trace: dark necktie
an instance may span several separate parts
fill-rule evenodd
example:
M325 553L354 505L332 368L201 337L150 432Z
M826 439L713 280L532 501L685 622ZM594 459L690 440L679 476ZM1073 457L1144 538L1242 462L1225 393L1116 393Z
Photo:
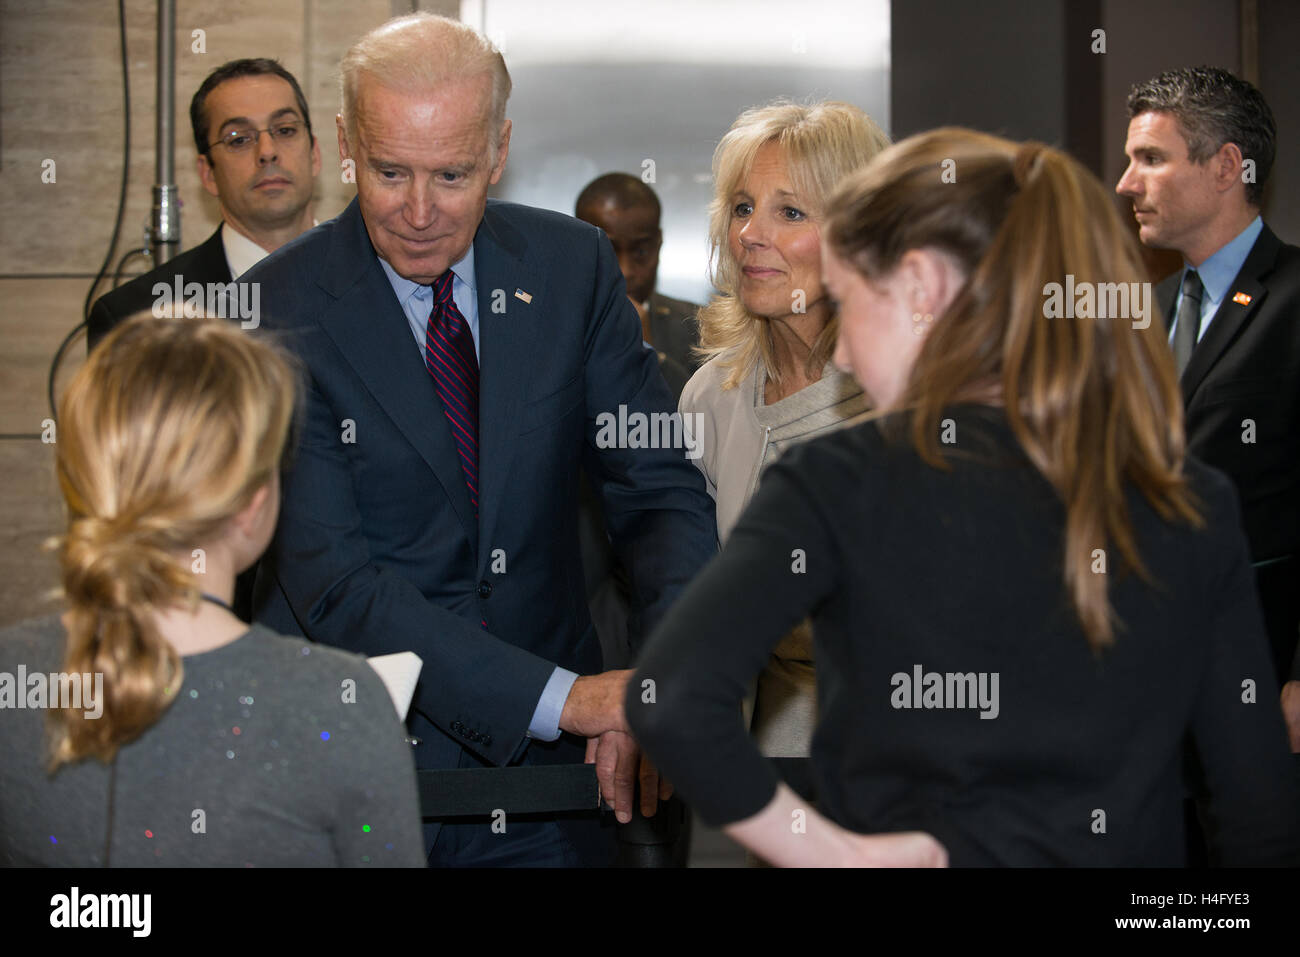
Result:
M433 379L456 444L472 502L476 513L478 508L478 448L479 372L472 334L452 295L454 273L449 269L433 285L433 307L427 324L424 356L426 365Z
M1203 287L1198 274L1193 270L1189 270L1184 276L1182 283L1182 297L1178 310L1174 334L1173 348L1179 377L1184 373L1197 342L1201 322L1200 311Z

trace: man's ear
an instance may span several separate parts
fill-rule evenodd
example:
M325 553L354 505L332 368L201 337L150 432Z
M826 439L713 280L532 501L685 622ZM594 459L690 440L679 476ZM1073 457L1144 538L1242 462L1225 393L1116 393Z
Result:
M343 116L340 112L336 117L336 125L337 137L340 165L343 165L345 161L352 158Z
M656 250L660 250L662 246L663 240L663 234L661 228L657 230Z
M313 179L319 177L322 165L322 161L319 141L317 137L312 136L312 171Z
M1242 175L1244 162L1242 152L1239 146L1231 141L1224 144L1210 161L1214 165L1213 170L1215 185L1220 192L1227 191L1237 184L1243 182Z
M197 158L197 169L200 180L203 187L208 193L215 197L219 198L219 195L213 169L209 157L201 153Z
M500 137L496 161L489 180L490 184L495 185L500 179L504 170L509 149L512 121L507 118L503 124Z

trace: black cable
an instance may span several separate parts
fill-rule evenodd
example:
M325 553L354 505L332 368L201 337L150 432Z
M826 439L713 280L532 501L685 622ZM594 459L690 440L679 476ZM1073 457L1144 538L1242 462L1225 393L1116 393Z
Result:
M136 256L140 256L151 260L151 253L147 247L138 247L127 252L120 259L114 272L113 279L112 288L115 289L120 285L122 273L125 265L129 260Z
M54 392L56 374L66 349L81 330L88 325L88 320L96 289L107 273L119 238L124 211L129 176L130 154L130 103L125 14L125 0L118 0L120 53L123 97L123 148L122 171L117 212L112 237L103 262L87 294L83 309L83 319L67 335L58 347L51 363L47 384L47 396L52 420L57 418Z

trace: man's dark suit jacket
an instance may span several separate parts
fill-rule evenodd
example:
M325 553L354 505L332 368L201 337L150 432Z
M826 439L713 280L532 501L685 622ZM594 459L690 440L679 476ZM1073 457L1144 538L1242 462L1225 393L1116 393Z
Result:
M687 380L699 367L702 361L691 352L699 342L697 315L699 307L693 303L668 297L655 292L651 296L648 303L650 333L654 348L665 355L685 370Z
M93 305L88 322L87 338L88 349L92 349L118 324L135 313L150 311L156 298L152 290L155 283L164 282L171 286L177 275L182 276L184 281L205 284L210 282L229 283L231 279L230 269L226 259L220 227L203 243L177 256L146 273L101 296Z
M476 517L446 418L407 321L378 260L355 199L340 216L273 253L243 278L262 282L262 327L299 355L306 369L305 410L295 461L286 476L278 531L258 578L255 616L274 629L370 655L413 649L424 661L412 713L417 767L445 768L516 763L582 763L586 741L565 734L554 744L529 740L525 732L555 664L582 675L601 671L601 650L589 617L578 543L578 474L583 462L601 496L615 546L636 587L633 636L645 636L715 549L714 507L694 464L678 449L595 448L598 414L671 412L674 404L642 335L611 247L601 230L555 213L490 200L473 242L480 330L480 510ZM567 833L587 862L609 862L613 842L592 839L592 821L563 821Z
M599 501L586 481L580 485L580 539L590 611L601 641L607 667L624 667L630 662L627 629L631 596L627 576L619 566L607 538L603 513ZM650 334L661 372L672 395L675 407L686 384L700 364L691 351L698 343L697 304L652 293L648 303Z
M232 277L223 246L221 226L204 242L98 298L92 307L87 326L88 351L92 349L118 324L137 313L150 312L156 299L153 289L155 283L162 282L172 285L178 275L186 283L230 283ZM252 595L255 582L256 565L237 576L231 608L242 620L250 621L252 612Z
M1241 495L1244 523L1281 679L1300 676L1292 666L1297 640L1297 599L1300 594L1300 431L1300 248L1285 244L1265 225L1181 376L1189 453L1228 473ZM1164 279L1155 293L1163 315L1172 318L1182 272ZM1252 421L1254 442L1246 441Z

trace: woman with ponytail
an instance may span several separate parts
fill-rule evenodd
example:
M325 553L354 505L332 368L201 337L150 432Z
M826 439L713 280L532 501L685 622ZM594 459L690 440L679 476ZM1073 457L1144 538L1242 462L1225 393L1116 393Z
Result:
M841 315L835 365L852 373L882 413L879 418L799 446L772 467L720 556L692 584L652 637L629 689L654 679L654 704L628 694L628 722L658 766L702 816L775 864L1183 865L1182 764L1189 741L1209 791L1207 827L1212 860L1228 865L1296 864L1300 858L1300 804L1234 489L1224 476L1186 457L1175 370L1134 241L1101 183L1063 152L958 129L940 129L899 142L839 186L823 233L825 278ZM812 615L819 680L818 720L811 751L819 810L807 809L746 741L732 715L747 682L791 622Z
M0 865L132 866L420 865L422 847L412 760L390 698L378 677L361 658L279 636L241 621L229 610L236 574L253 564L271 540L278 513L280 464L294 416L294 374L280 351L219 320L138 319L120 326L94 351L66 392L59 408L56 466L69 524L58 544L65 611L0 632L0 848ZM4 678L11 677L11 700L4 699Z

